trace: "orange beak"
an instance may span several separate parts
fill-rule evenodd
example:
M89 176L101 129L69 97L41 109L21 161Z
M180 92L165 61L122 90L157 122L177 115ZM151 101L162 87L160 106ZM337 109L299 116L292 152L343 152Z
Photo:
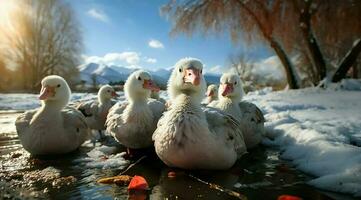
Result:
M233 84L227 83L225 84L223 84L224 89L222 93L222 96L226 96L231 93L233 92Z
M214 95L214 91L212 90L208 91L207 90L206 96L208 96L209 97Z
M112 97L118 97L119 96L114 90L111 94Z
M54 97L55 93L55 87L47 86L44 87L43 86L40 92L39 99L41 100L45 100L49 98L50 97Z
M186 71L185 69L184 82L185 83L190 83L196 86L198 86L200 83L200 75L199 70L195 69L187 69Z
M143 88L152 90L153 91L158 91L161 89L155 85L151 80L144 80L143 84Z

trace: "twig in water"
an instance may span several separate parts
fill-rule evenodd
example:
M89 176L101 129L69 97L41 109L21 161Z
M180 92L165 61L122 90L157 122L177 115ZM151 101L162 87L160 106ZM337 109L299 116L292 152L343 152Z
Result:
M140 162L148 156L143 155L145 156L143 156L140 158L135 162L130 165L123 171L118 175L123 175L125 173L130 169Z
M208 185L211 189L215 189L216 190L227 194L233 197L235 197L242 200L247 200L248 198L246 196L232 190L228 189L216 184L207 182L201 179L190 174L188 174L188 176L204 184Z

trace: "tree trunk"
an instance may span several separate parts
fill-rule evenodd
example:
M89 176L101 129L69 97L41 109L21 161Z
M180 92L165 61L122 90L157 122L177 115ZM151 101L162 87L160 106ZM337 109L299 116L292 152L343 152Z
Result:
M263 24L262 22L252 10L246 5L246 1L238 0L240 1L237 1L253 19L262 33L265 39L269 42L271 47L274 49L282 64L285 70L288 84L290 89L299 89L300 87L297 80L296 71L295 72L292 65L287 55L281 46L272 36L272 32L269 31L269 28L266 28L268 24L266 23L272 23L269 21Z
M355 41L353 46L351 49L345 56L342 60L341 63L335 73L332 78L332 82L337 82L343 79L346 75L348 70L354 65L357 58L361 51L361 38L359 38L359 39Z
M310 9L312 2L313 1L306 1L304 9L297 9L300 10L300 26L301 30L309 55L312 64L317 71L318 77L317 76L318 80L319 81L323 80L326 76L326 64L324 58L317 41L312 31L311 24L311 17L312 13ZM293 2L296 7L297 7L296 2L295 0Z
M352 78L357 79L358 77L358 64L356 61L353 65L352 72Z
M288 84L290 89L299 89L300 87L298 83L296 73L288 57L285 52L282 48L280 44L273 39L270 39L270 44L271 46L275 51L281 62L284 67L286 74Z

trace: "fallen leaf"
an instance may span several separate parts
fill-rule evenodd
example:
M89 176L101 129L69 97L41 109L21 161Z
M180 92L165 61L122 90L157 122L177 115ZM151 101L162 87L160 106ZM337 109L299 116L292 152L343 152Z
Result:
M302 200L302 198L296 196L288 195L282 195L280 196L279 196L277 200Z
M102 178L97 181L97 183L108 184L115 184L113 183L120 184L126 184L130 182L132 178L131 176L125 175L119 175L121 176L116 176L112 177Z
M144 177L140 176L137 176L137 175L133 177L130 182L128 186L128 191L131 190L148 190L149 188L149 186L147 182Z

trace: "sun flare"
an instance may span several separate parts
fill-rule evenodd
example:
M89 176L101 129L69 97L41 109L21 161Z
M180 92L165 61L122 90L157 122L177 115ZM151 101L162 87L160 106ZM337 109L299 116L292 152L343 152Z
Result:
M5 27L10 25L11 17L11 13L16 9L17 5L17 1L13 0L0 0L0 26L4 28Z

